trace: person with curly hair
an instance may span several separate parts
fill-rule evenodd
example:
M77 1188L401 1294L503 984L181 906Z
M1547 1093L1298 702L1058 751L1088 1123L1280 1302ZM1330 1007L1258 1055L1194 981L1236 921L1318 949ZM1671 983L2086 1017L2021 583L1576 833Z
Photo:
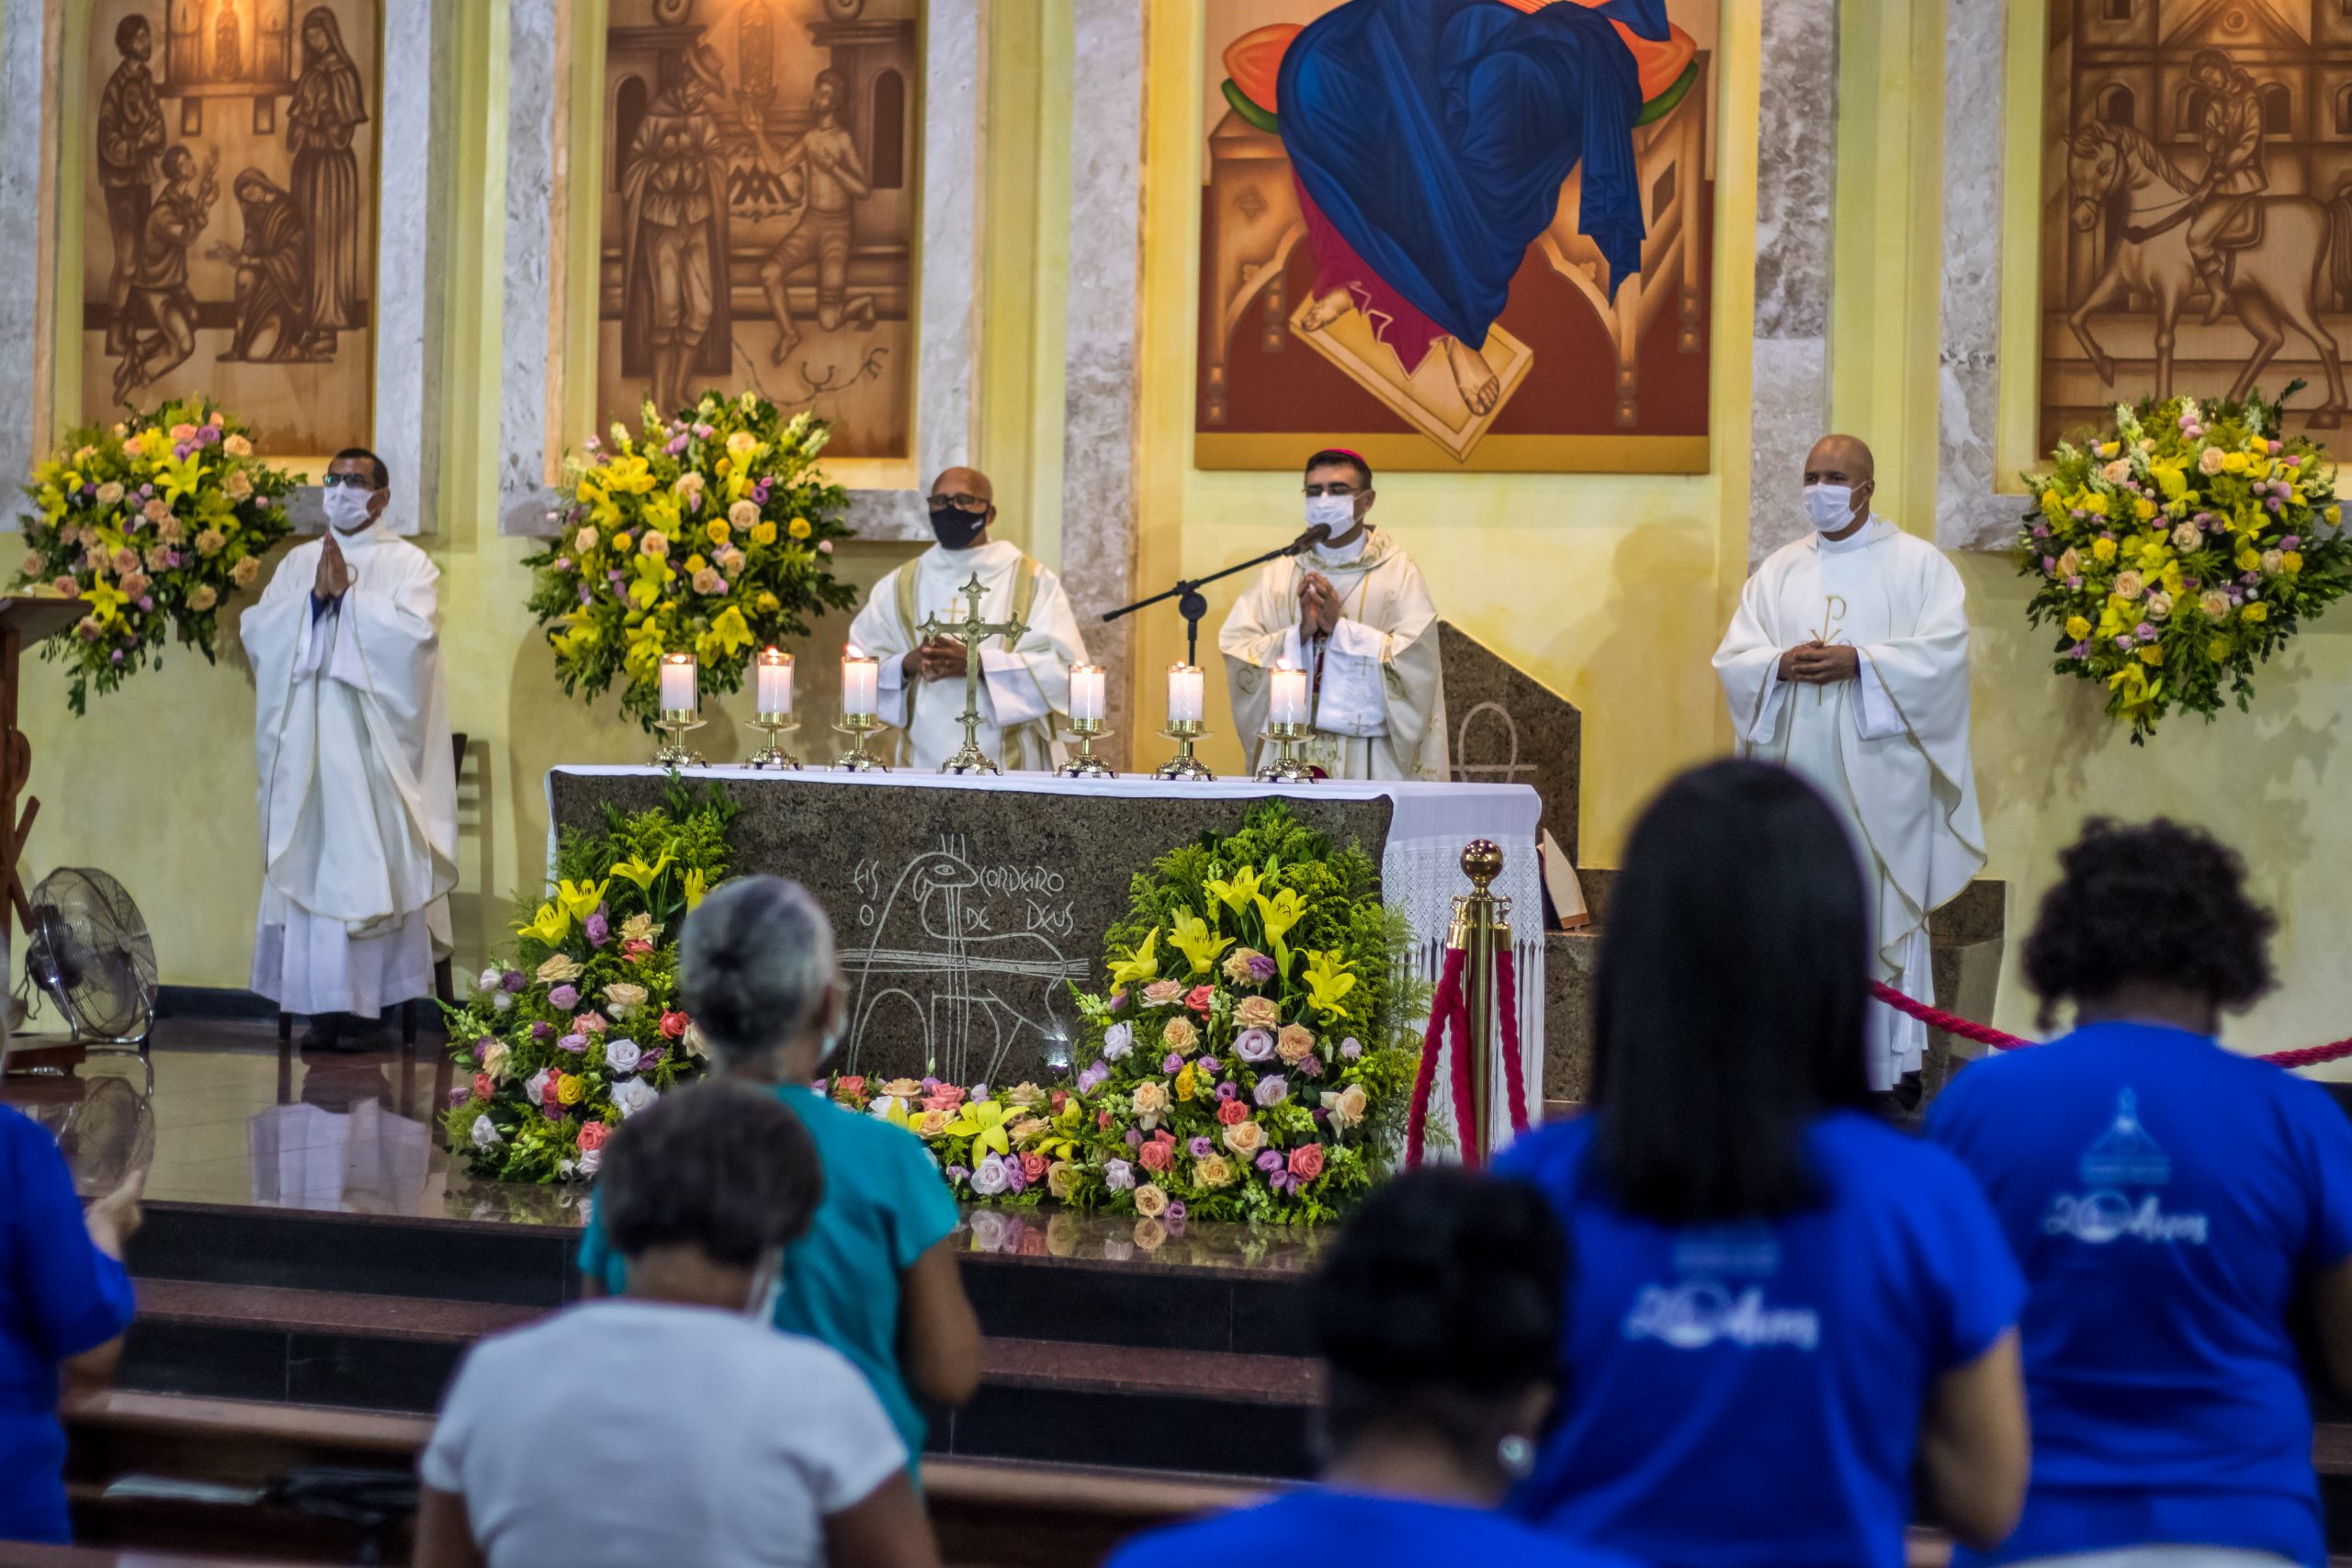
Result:
M2352 1126L2321 1087L2222 1048L2215 1039L2223 1014L2245 1010L2273 986L2268 947L2277 919L2248 895L2241 858L2200 829L2165 819L2134 826L2094 819L2067 851L2024 950L2025 975L2042 1002L2042 1026L2071 1004L2074 1030L2059 1040L1968 1066L1936 1102L1928 1133L1976 1173L2028 1278L2021 1325L2034 1452L2022 1520L2001 1547L1957 1559L1960 1567L2130 1550L2136 1562L2325 1562L2328 1557L2312 1457L2312 1424L2293 1320L2305 1300L2315 1308L2324 1369L2338 1387L2352 1389Z

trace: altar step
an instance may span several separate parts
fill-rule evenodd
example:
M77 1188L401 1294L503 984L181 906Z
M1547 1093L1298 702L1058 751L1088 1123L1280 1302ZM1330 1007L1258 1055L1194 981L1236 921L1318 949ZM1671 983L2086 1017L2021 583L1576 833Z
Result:
M361 1532L349 1523L303 1515L277 1503L107 1495L110 1487L131 1474L251 1492L291 1470L317 1465L409 1475L432 1427L429 1418L279 1403L191 1397L116 1391L70 1401L63 1411L70 1443L67 1476L79 1538L88 1546L235 1552L241 1560L353 1561ZM939 1457L925 1461L923 1486L944 1560L953 1568L1093 1568L1115 1543L1142 1529L1246 1502L1264 1489L1246 1483L1193 1475ZM407 1522L401 1519L380 1542L386 1561L408 1561Z

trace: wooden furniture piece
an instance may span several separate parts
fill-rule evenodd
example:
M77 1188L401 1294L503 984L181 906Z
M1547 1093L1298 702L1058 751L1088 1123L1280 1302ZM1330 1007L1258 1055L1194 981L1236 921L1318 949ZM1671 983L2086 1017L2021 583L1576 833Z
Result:
M25 649L73 626L87 613L87 604L80 598L21 595L0 598L0 888L5 888L6 907L0 908L0 992L14 968L14 932L20 924L29 937L32 930L31 908L21 874L24 849L40 807L39 799L24 795L30 773L31 746L18 724L20 658ZM14 1071L67 1069L80 1065L85 1052L78 1043L31 1043L8 1050L8 1069Z

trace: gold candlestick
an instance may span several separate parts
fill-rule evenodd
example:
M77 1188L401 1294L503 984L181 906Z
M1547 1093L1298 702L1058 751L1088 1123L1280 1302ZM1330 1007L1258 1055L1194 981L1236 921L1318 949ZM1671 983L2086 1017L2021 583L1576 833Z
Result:
M662 709L655 728L668 737L657 749L655 765L675 772L687 766L701 764L702 759L688 750L684 741L684 733L705 727L695 708Z
M838 732L853 737L852 749L833 765L833 771L858 773L890 772L888 766L866 750L866 737L882 727L878 715L869 714L844 714L833 728Z
M1080 739L1080 750L1054 771L1057 777L1097 779L1115 777L1115 770L1106 761L1092 753L1092 743L1097 737L1110 734L1102 719L1072 719L1068 729Z
M1155 776L1162 780L1187 782L1214 781L1215 774L1194 757L1194 743L1207 733L1202 720L1170 720L1160 734L1180 743L1179 753L1158 769Z
M800 771L803 765L799 759L777 746L777 737L782 734L796 733L799 727L796 717L789 713L779 715L760 714L749 726L764 733L766 744L745 761L744 766L753 770L771 769L785 771Z
M1260 782L1291 784L1311 782L1315 776L1312 770L1299 756L1299 748L1312 732L1311 727L1304 723L1271 723L1261 732L1261 739L1275 741L1279 749L1275 759L1261 762L1254 776Z

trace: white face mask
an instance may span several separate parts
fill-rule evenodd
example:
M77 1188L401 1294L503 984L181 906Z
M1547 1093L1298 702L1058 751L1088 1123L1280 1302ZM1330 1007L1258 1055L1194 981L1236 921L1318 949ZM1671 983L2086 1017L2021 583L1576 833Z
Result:
M353 533L367 525L373 492L338 485L326 489L323 504L329 524L340 533Z
M1309 495L1305 498L1305 520L1308 526L1323 525L1329 527L1335 536L1353 527L1355 520L1353 495Z
M1815 529L1823 533L1835 533L1853 522L1853 491L1849 486L1815 484L1804 487L1802 500L1806 516Z

